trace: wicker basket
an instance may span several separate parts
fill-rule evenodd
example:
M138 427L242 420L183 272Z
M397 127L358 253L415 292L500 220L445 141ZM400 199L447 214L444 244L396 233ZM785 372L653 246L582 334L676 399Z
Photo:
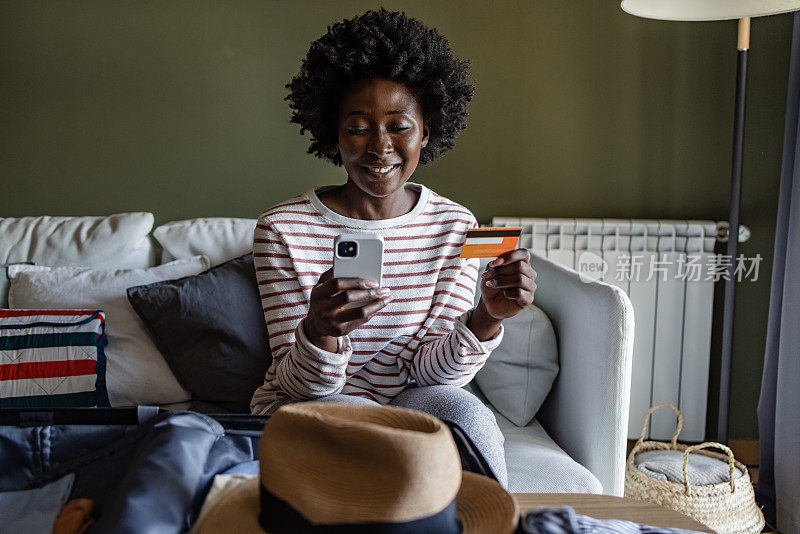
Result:
M732 451L722 444L711 442L690 446L676 443L683 424L682 414L674 405L666 403L652 407L645 417L642 433L627 459L626 468L625 497L650 502L682 513L706 525L715 531L722 533L760 533L765 523L764 516L756 504L752 484L746 467L734 459ZM675 450L684 452L683 469L683 484L659 480L648 476L636 467L634 459L638 453L654 450ZM695 486L690 485L687 470L688 457L690 453L696 453L727 462L730 467L729 481L716 484ZM677 428L670 443L644 440L650 415L663 406L670 406L678 415ZM725 451L725 455L702 450L712 446ZM734 466L741 470L743 474L740 478L733 479Z

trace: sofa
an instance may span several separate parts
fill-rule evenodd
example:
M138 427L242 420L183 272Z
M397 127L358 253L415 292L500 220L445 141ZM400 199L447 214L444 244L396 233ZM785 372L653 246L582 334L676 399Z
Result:
M504 340L467 388L491 408L505 437L505 451L511 492L601 493L622 496L633 339L633 311L627 296L615 286L583 278L577 273L534 254L532 264L538 275L534 304L506 323ZM251 252L255 219L227 218L202 218L168 223L155 228L152 213L138 212L105 216L0 218L0 306L21 309L20 303L35 303L37 308L66 307L97 308L86 285L96 283L98 292L109 291L112 284L125 284L126 276L145 289L173 279L190 279ZM107 338L108 385L111 406L157 405L167 409L191 409L208 413L225 410L221 406L197 401L171 361L167 364L145 337L154 333L136 322L147 320L124 308L131 304L118 297L94 322L115 329ZM46 287L24 287L39 275L49 277ZM124 344L116 332L124 326L132 330ZM255 362L253 369L264 369L260 355L249 355ZM128 313L127 325L116 319ZM89 277L76 285L76 276ZM8 290L9 303L2 302ZM163 354L165 346L155 343Z

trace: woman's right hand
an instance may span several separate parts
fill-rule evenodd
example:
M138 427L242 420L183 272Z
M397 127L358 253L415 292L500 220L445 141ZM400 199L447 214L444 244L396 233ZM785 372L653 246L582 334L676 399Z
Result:
M371 319L376 313L387 305L392 299L388 288L379 288L375 282L359 278L334 278L332 268L322 274L311 292L309 311L303 322L303 327L308 338L314 345L330 352L337 352L338 348L337 338L346 335ZM343 309L346 304L357 301L365 301L361 306Z

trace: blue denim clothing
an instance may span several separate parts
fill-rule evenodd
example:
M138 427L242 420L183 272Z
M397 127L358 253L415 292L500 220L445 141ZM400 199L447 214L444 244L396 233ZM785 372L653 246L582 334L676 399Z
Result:
M0 515L3 531L18 534L37 534L51 532L61 507L67 500L74 481L74 475L69 474L41 488L0 493Z
M197 515L215 474L256 458L260 431L227 431L213 418L193 412L169 412L155 416L139 425L37 425L35 419L26 426L0 426L0 492L39 488L71 472L75 476L69 499L88 498L94 500L96 520L89 533L156 533L182 532L190 527Z

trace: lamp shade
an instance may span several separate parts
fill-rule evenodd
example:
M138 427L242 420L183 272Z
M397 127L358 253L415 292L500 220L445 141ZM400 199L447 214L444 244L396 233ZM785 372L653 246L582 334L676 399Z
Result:
M629 14L647 18L666 20L685 21L703 21L737 19L770 15L800 10L800 0L623 0L620 7Z

